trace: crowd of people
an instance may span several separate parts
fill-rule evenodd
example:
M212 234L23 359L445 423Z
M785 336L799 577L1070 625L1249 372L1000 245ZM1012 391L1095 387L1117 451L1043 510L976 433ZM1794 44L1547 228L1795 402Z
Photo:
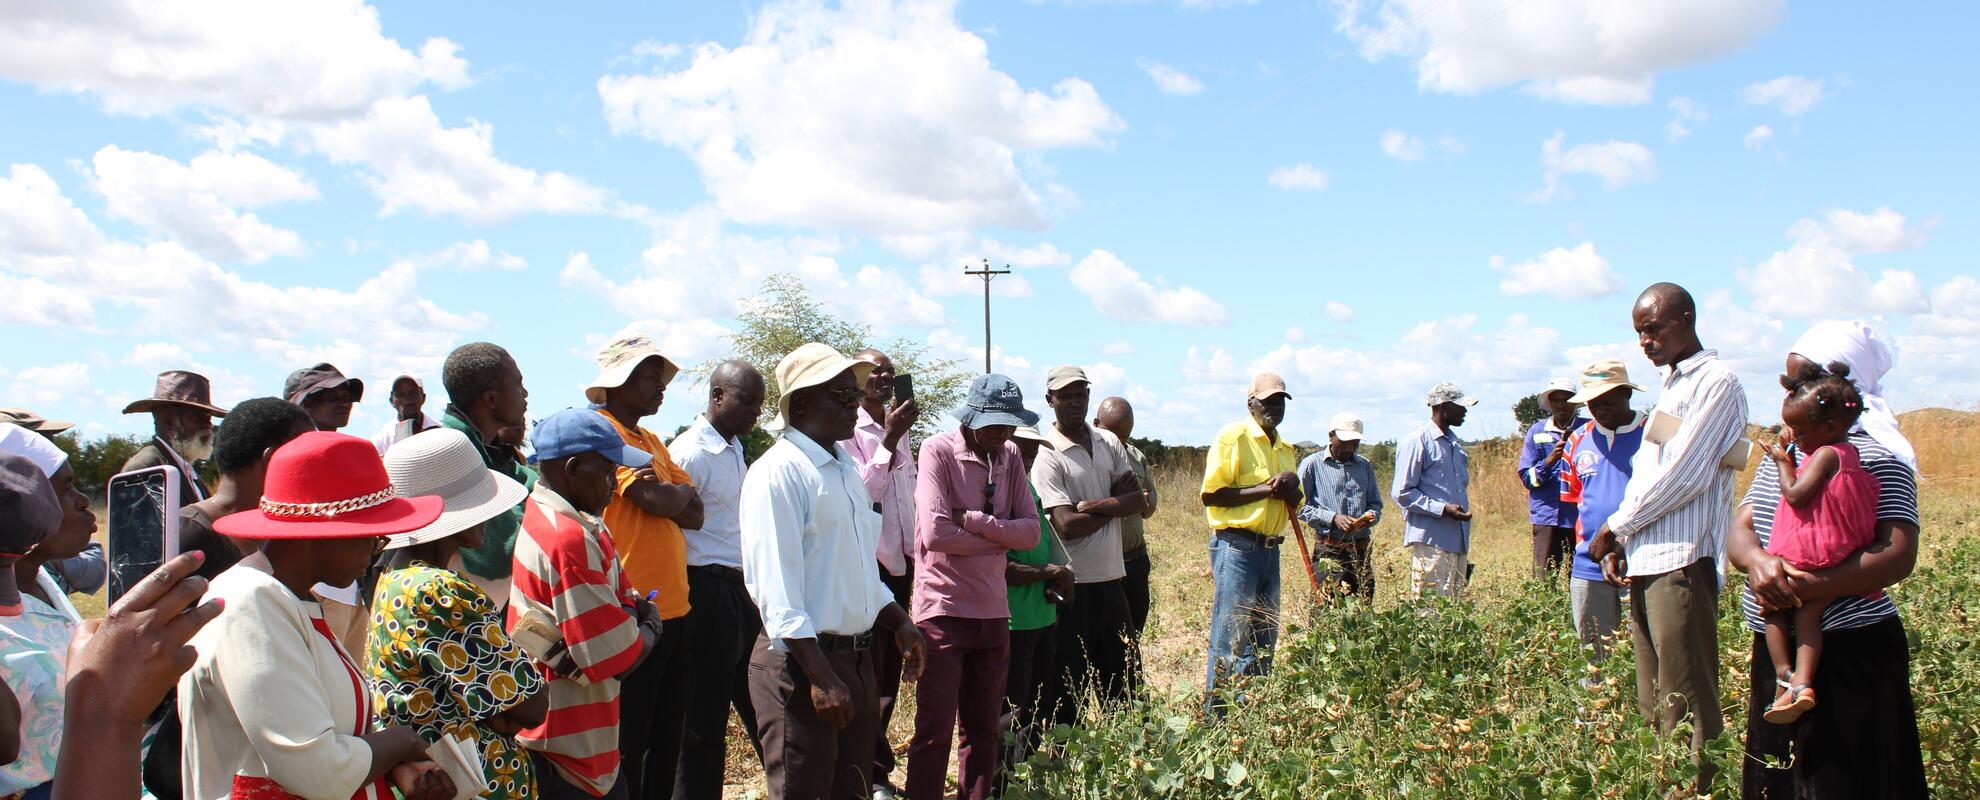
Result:
M775 365L774 444L751 463L742 442L763 415L768 385L749 362L727 361L708 373L705 410L669 441L646 428L681 369L648 338L627 335L604 346L583 404L531 420L521 366L499 345L468 343L444 361L442 416L428 417L424 382L403 374L389 387L394 419L368 440L342 433L365 386L327 363L291 373L281 395L216 407L204 376L172 370L125 413L152 415L155 435L124 468L175 467L182 554L130 588L102 620L83 621L67 596L104 582L91 507L54 439L68 424L16 409L0 427L0 679L0 798L163 798L721 798L731 712L751 740L773 798L947 798L952 749L960 798L991 798L1052 723L1074 724L1139 692L1151 568L1144 525L1159 503L1126 399L1091 401L1088 374L1069 364L1046 373L1043 419L1008 376L977 377L950 428L916 442L921 408L886 353L803 344ZM1663 378L1651 412L1632 408L1643 388L1613 359L1543 388L1547 416L1524 432L1518 478L1530 495L1535 579L1568 573L1573 626L1598 664L1627 625L1643 717L1666 734L1689 732L1704 793L1715 779L1702 745L1720 733L1718 591L1729 563L1748 576L1742 607L1755 636L1744 797L1922 797L1925 791L1901 622L1885 588L1908 575L1918 548L1915 460L1879 390L1894 354L1870 326L1843 321L1815 326L1786 358L1783 441L1765 445L1758 478L1736 499L1736 473L1749 459L1747 394L1730 368L1699 341L1690 294L1660 283L1637 298L1631 327ZM1326 574L1363 607L1375 597L1372 533L1393 501L1408 562L1406 602L1462 597L1471 573L1470 458L1455 432L1477 401L1449 382L1426 393L1427 424L1397 436L1395 472L1385 492L1359 447L1367 432L1355 412L1333 414L1325 447L1302 459L1281 433L1291 395L1280 376L1260 372L1246 389L1247 416L1218 430L1200 484L1214 588L1204 686L1209 725L1244 703L1246 682L1269 671L1278 631L1282 543L1288 531L1314 533L1307 575ZM890 720L904 691L914 692L912 736L890 741ZM204 485L195 463L211 462L219 481Z

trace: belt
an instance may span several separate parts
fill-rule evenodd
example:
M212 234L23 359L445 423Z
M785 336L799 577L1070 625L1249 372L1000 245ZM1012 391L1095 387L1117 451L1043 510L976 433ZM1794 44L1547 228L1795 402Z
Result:
M1237 528L1225 528L1216 530L1217 535L1228 535L1233 537L1247 540L1267 548L1275 548L1284 541L1285 536L1267 536L1247 529Z
M744 583L743 572L739 569L722 565L711 565L692 565L687 568L691 571L697 571L737 583Z
M824 633L818 633L816 637L819 647L826 651L852 651L856 652L868 650L872 644L872 631L870 630L851 635L844 635Z

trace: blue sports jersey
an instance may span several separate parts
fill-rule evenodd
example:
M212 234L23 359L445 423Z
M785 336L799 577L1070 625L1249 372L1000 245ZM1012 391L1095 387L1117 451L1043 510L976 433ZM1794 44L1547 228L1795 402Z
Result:
M1577 504L1576 542L1572 572L1574 578L1603 581L1601 567L1589 554L1589 540L1619 506L1631 476L1631 463L1642 442L1645 416L1639 413L1631 423L1611 433L1603 431L1595 424L1583 425L1570 434L1563 461L1572 468L1559 470L1562 502Z

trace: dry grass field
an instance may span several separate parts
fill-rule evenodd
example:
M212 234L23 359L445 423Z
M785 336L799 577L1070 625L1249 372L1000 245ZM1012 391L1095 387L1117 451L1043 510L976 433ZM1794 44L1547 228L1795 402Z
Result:
M1178 462L1159 465L1157 478L1164 505L1148 525L1148 538L1154 563L1152 611L1144 638L1144 657L1154 706L1180 714L1191 708L1201 688L1211 590L1207 557L1207 529L1197 500L1201 464ZM1924 571L1950 554L1980 547L1980 413L1932 409L1905 414L1902 425L1919 450L1924 527L1919 569ZM1518 442L1500 439L1471 443L1473 508L1480 514L1473 539L1475 573L1468 600L1485 616L1521 605L1533 591L1551 591L1528 582L1530 557L1525 494L1513 474ZM1376 531L1377 611L1395 606L1405 585L1405 560L1400 548L1400 518L1389 505L1389 513ZM761 774L739 728L732 725L729 798L762 797ZM1283 607L1287 614L1330 612L1316 609L1294 546L1285 550ZM892 739L903 749L911 728L913 701L905 698L892 727ZM100 598L78 598L78 604L100 613ZM1386 481L1392 465L1377 463L1379 477ZM1902 584L1893 591L1903 608L1907 589ZM1973 697L1961 697L1967 715L1972 718ZM1568 627L1564 600L1560 601L1560 627ZM1728 658L1746 656L1740 646L1732 646ZM1971 628L1943 633L1970 638ZM1973 729L1970 739L1980 740L1980 728Z

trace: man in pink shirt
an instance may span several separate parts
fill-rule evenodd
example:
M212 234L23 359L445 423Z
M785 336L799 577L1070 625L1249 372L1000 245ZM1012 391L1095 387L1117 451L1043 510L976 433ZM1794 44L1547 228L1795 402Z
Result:
M874 365L863 383L864 395L858 408L854 435L843 444L856 463L858 472L882 520L876 556L880 578L902 608L909 606L914 574L913 549L915 514L916 466L911 431L919 418L919 407L912 396L897 396L895 366L884 352L867 349L854 358ZM902 654L888 636L877 640L875 690L879 703L871 778L873 800L893 800L897 795L890 778L897 764L887 733L901 682Z
M908 752L907 797L942 798L952 730L961 718L960 797L966 800L986 800L994 789L998 760L999 724L1009 653L1009 605L1005 571L1009 553L1036 547L1041 530L1021 454L1010 438L1018 426L1035 425L1038 415L1023 408L1020 388L1006 376L991 373L973 381L966 405L955 414L961 425L922 443L915 497L915 576L911 615L929 647L918 688L915 727Z

